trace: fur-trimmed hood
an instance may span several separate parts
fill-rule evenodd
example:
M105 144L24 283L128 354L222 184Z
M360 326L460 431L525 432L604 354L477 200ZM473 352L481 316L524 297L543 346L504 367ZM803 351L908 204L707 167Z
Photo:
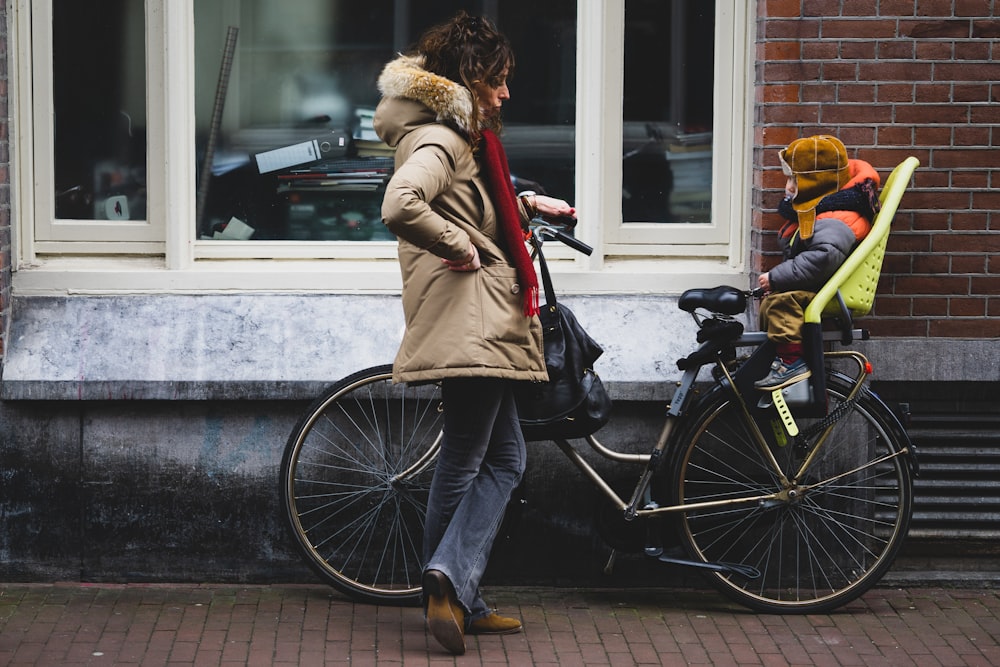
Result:
M395 145L404 134L415 125L431 122L440 122L452 125L460 130L466 135L470 134L473 109L472 93L463 85L424 69L425 58L419 55L413 56L401 55L385 66L376 84L383 97L381 105L386 113L379 114L381 122L376 132L390 145ZM429 114L412 109L405 101L415 101L427 109Z

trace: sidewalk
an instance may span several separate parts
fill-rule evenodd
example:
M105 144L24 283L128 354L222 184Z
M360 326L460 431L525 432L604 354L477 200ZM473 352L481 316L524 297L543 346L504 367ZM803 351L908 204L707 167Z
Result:
M0 666L144 665L249 666L390 665L747 665L776 666L805 665L949 665L1000 666L1000 591L934 588L878 589L833 614L810 616L756 615L728 603L711 592L699 590L633 589L497 588L486 590L486 597L507 614L519 614L526 624L524 633L499 637L469 637L467 655L453 659L425 635L420 609L356 605L324 586L0 584Z

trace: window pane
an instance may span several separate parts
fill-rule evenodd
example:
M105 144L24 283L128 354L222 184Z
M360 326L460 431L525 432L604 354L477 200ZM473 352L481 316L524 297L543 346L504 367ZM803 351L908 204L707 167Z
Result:
M61 219L142 220L146 217L146 175L145 38L143 3L132 0L52 0L53 56L55 216Z
M513 43L518 62L510 84L513 99L505 104L505 140L513 173L527 183L571 198L574 180L575 56L575 0L515 0L475 2L452 0L283 0L195 0L197 149L200 165L208 158L212 167L199 185L200 239L261 240L338 240L359 241L392 239L380 220L382 189L392 167L392 154L366 126L379 98L375 83L382 68L397 52L407 50L425 28L450 17L459 9L492 16ZM228 85L220 85L229 26L238 28ZM284 148L291 154L273 153Z
M492 3L499 6L498 25L511 40L515 52L516 66L509 83L511 99L504 104L504 144L518 191L529 189L573 201L575 197L576 35L576 0L504 0Z
M711 219L711 196L713 96L713 68L715 3L704 0L626 0L624 99L623 219L628 222L708 223Z

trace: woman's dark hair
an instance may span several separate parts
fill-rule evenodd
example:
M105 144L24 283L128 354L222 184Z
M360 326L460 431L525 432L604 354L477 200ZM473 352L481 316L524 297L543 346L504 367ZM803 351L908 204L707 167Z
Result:
M471 16L461 9L451 20L428 29L416 44L416 51L425 57L424 66L427 70L456 82L460 82L474 94L474 84L481 82L493 87L499 87L512 74L514 66L514 55L509 41L487 17ZM473 104L472 130L474 135L478 135L481 120L478 104ZM498 116L491 129L499 131L500 121Z

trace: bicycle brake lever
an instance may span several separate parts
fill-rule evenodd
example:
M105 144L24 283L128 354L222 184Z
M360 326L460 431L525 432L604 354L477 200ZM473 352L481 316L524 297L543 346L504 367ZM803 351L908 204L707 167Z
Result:
M593 248L587 244L566 233L561 229L555 226L547 224L544 223L533 225L534 237L540 242L544 242L545 238L558 240L569 247L588 256L592 254Z
M560 226L566 229L571 230L575 228L578 222L576 217L569 215L558 215L556 216L550 216L546 219L552 223Z

